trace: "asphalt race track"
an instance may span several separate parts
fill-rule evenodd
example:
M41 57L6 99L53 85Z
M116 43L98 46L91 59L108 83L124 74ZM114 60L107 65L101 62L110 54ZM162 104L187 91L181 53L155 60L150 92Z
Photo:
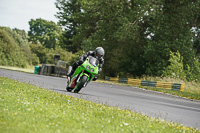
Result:
M91 82L87 87L82 89L78 94L73 93L65 91L66 83L66 78L39 75L31 74L15 71L0 69L0 76L6 77L23 82L32 84L36 86L44 88L64 94L80 98L99 103L105 104L111 106L117 106L122 109L127 109L141 113L145 114L152 117L158 117L165 120L170 121L176 122L183 125L200 129L200 101L192 101L188 99L170 95L165 94L152 91L144 90L139 88L123 86L108 84L95 82Z

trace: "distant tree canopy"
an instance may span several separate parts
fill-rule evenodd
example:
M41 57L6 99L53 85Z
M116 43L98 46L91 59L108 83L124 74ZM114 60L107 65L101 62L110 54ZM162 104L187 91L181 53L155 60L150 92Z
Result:
M59 54L61 58L59 59L70 62L72 57L72 53L57 47L55 49L51 48L47 48L41 44L35 44L28 42L28 38L29 38L27 34L24 30L20 30L15 28L13 29L8 28L10 27L0 27L0 65L8 66L12 66L25 67L29 65L36 65L44 63L52 64L56 63L54 60L54 56L55 54Z
M41 43L40 44L47 48L51 48L55 49L59 44L58 40L59 40L62 30L60 26L55 24L53 21L48 21L40 18L35 20L31 19L29 22L30 27L30 31L28 31L29 41L35 44Z
M63 37L61 40L62 40L62 44L61 47L65 49L69 50L73 52L77 52L80 48L80 44L76 45L72 43L72 37L76 35L77 33L77 29L81 23L74 18L74 14L82 12L81 11L81 6L79 0L57 0L55 4L56 6L59 10L55 16L59 19L59 24L64 28L64 32L62 33Z
M194 58L199 58L200 38L200 23L199 25L200 17L199 13L200 11L200 0L153 0L111 0L113 1L103 0L98 1L96 0L56 0L56 6L59 10L56 15L59 20L60 24L64 27L65 33L69 33L70 36L63 36L69 41L64 44L67 49L71 51L83 50L86 51L91 50L98 46L103 46L106 52L105 57L104 74L111 76L121 75L126 76L126 74L134 76L150 75L155 76L161 76L164 69L171 63L169 62L171 52L176 52L178 50L183 58L183 69L188 65L192 67L194 63Z
M14 66L25 67L28 65L35 65L39 63L38 57L34 54L32 53L28 44L27 35L25 31L23 30L16 29L16 28L12 30L10 28L4 27L0 27L0 65Z

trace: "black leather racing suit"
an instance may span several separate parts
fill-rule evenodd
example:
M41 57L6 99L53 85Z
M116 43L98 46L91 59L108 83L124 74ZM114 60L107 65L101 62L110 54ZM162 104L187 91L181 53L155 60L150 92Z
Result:
M72 71L70 75L72 75L72 74L76 69L76 68L84 62L88 56L92 56L96 58L96 56L95 51L89 51L83 55L79 57L79 60L73 63ZM104 62L104 60L102 56L99 60L98 58L99 62L99 75L102 71L102 69Z

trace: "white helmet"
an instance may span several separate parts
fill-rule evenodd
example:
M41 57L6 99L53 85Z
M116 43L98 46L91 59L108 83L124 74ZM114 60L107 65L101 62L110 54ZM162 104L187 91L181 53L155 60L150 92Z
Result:
M103 48L101 47L97 47L95 50L96 57L99 58L103 57L105 53Z

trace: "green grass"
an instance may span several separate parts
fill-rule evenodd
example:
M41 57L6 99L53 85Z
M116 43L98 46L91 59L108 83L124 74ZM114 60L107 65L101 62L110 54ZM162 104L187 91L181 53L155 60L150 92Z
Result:
M0 66L0 68L5 69L11 70L20 71L28 73L34 73L34 66L29 66L26 68L22 68L9 66Z
M49 90L33 86L29 84L21 83L17 81L6 78L0 77L0 132L5 133L24 133L28 132L47 133L69 133L82 132L97 133L104 132L108 133L125 132L127 133L150 132L166 133L167 132L172 133L181 132L179 133L188 132L196 132L200 133L200 131L192 128L187 127L171 122L167 122L159 119L153 118L127 110L122 110L116 107L111 107L91 102L61 94L49 91Z
M174 90L163 89L161 88L147 87L140 87L142 88L155 91L161 92L169 94L178 96L183 97L190 99L196 100L200 100L200 94L196 93L188 92L182 92Z

